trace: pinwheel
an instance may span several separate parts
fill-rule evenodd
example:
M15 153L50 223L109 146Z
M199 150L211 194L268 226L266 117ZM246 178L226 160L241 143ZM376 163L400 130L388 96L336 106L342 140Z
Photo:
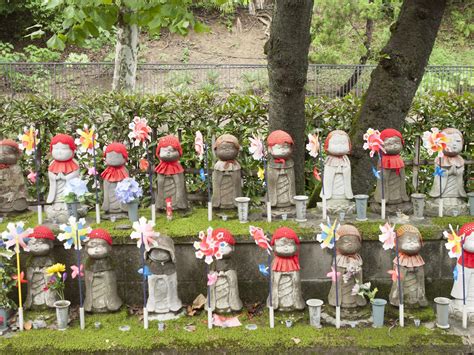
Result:
M389 270L386 272L391 275L392 282L396 282L398 279L401 280L402 280L402 276L397 272L397 269L393 268L395 269Z
M308 144L306 145L306 149L309 153L310 156L316 158L318 155L320 151L319 132L315 134L308 134Z
M266 237L264 232L262 228L251 226L250 225L249 230L250 234L253 238L256 244L261 248L267 251L268 254L271 254L272 249L269 242L270 242L268 238Z
M101 219L98 193L99 187L97 175L96 150L99 146L97 140L98 136L96 132L96 128L93 126L90 128L85 124L83 129L77 129L76 132L79 136L75 141L76 144L79 148L80 152L92 154L93 158L93 172L88 175L93 175L94 179L95 195L96 219L96 223L100 224ZM89 172L91 170L89 167Z
M68 250L73 246L76 251L77 267L80 268L81 264L81 251L82 247L81 243L88 241L88 234L91 232L92 228L86 226L86 222L84 218L82 218L77 221L75 217L71 216L68 220L69 224L64 224L60 225L60 228L63 232L58 235L58 241L64 241L64 248ZM79 290L80 304L80 326L82 330L85 329L85 316L83 304L82 277L80 271L77 276Z
M194 145L196 153L200 161L204 159L204 171L200 170L200 175L202 180L206 181L206 185L208 198L208 221L212 221L212 205L211 186L209 166L208 159L208 145L205 141L201 132L197 130L195 137Z
M2 232L2 239L6 241L4 246L8 249L14 246L14 251L16 255L17 273L17 280L20 280L18 291L18 296L19 304L18 302L19 325L20 331L23 331L23 313L22 294L20 284L21 286L22 274L20 264L20 247L25 251L29 251L27 244L28 240L28 236L33 233L33 229L29 228L25 230L24 227L24 222L21 221L16 223L8 223L6 231Z
M463 236L457 234L454 230L450 223L449 227L451 232L450 234L448 231L443 231L443 233L444 237L449 241L445 243L445 247L449 250L448 254L450 258L459 258L461 255L463 250L462 245L462 240Z
M75 279L77 276L84 277L84 266L82 263L78 269L77 265L73 265L70 267L72 271L71 275L72 279Z
M259 264L259 272L265 277L269 277L270 275L269 271L269 267L264 264Z
M144 266L144 267L138 269L138 273L144 277L147 278L149 278L147 277L153 275L150 270L148 266Z
M323 249L327 247L327 248L332 249L335 245L335 233L337 224L337 220L334 221L334 224L331 225L329 219L328 220L327 224L321 223L320 226L322 233L317 235L317 241L321 243L321 248Z
M264 157L264 146L262 138L260 137L252 136L254 137L249 138L250 142L249 152L250 152L254 160L261 161Z
M267 188L268 190L267 177L267 163L265 153L264 144L262 138L254 135L250 139L249 137L250 143L249 151L252 156L254 160L261 161L263 164L263 170L260 166L258 169L258 173L257 174L259 179L264 181L265 190L266 194L266 201L267 221L270 222L272 218L271 213L271 205L270 203Z
M331 271L325 275L330 278L331 278L332 282L336 283L339 278L341 277L341 273L335 271L334 267L331 267Z
M385 250L392 249L395 245L396 238L396 234L394 230L395 226L391 226L389 223L385 223L385 225L381 226L379 226L380 231L383 233L379 235L379 241L383 243L383 249Z
M207 275L208 279L207 284L207 286L211 286L214 285L217 281L218 277L218 273L216 272L212 272Z
M24 127L24 132L18 136L19 141L20 141L19 147L22 151L23 149L27 155L32 155L32 153L36 151L37 144L41 141L37 138L38 134L38 130L37 130L32 126L28 127Z
M325 192L324 182L323 178L324 174L324 163L322 157L320 153L320 137L321 129L317 129L317 134L308 134L308 138L309 142L306 146L306 148L309 153L309 155L315 158L315 165L313 169L313 175L315 179L321 182L322 198L322 215L323 221L327 216L327 202ZM320 173L317 168L319 161L320 168Z
M27 282L27 281L24 277L24 272L22 271L19 276L15 274L11 276L12 279L17 281L16 283L16 287L20 288L21 286L19 285L24 284L28 283Z

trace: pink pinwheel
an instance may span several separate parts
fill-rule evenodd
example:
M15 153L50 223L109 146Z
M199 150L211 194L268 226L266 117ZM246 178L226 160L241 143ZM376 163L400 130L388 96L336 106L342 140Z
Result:
M34 171L30 170L29 174L27 176L28 180L32 183L34 184L36 181L37 175Z
M251 138L249 138L250 142L249 152L251 153L254 160L261 160L264 156L264 147L262 139L259 137L254 136Z
M333 266L332 268L331 266L331 272L327 273L327 277L330 277L332 280L332 282L336 282L337 279L340 279L341 273L339 272L336 273Z
M208 276L208 280L207 285L209 286L214 285L217 281L218 277L218 273L216 272L212 272L207 275Z
M12 247L16 247L14 249L15 253L20 253L20 246L24 251L29 252L29 249L27 243L29 234L33 233L33 229L29 228L24 231L24 222L21 221L16 223L8 223L7 227L7 231L2 232L2 239L6 240L5 245L8 250Z
M20 274L20 278L18 283L18 275L15 275L17 274L11 276L12 279L17 281L16 283L16 287L18 287L20 283L21 285L23 282L23 284L27 283L27 279L26 281L24 277L24 273L23 270Z
M35 150L40 140L37 138L38 132L38 130L35 130L33 126L28 127L24 127L24 133L19 135L18 138L20 140L19 149L24 150L27 155L31 155Z
M197 154L200 160L202 160L204 155L204 142L202 133L199 131L197 131L196 134L194 143L194 147Z
M385 225L379 227L382 233L379 237L379 241L383 243L383 249L386 250L391 249L395 246L395 242L396 234L394 230L396 225L392 226L388 223L385 223Z
M151 141L151 135L152 130L147 124L147 118L142 118L135 116L133 120L129 125L131 131L128 136L133 142L134 146L139 146L141 142L145 147L145 141L147 140Z
M153 222L147 222L147 220L144 216L139 219L140 220L133 223L133 227L134 231L130 235L131 239L137 239L137 247L141 249L142 243L142 233L143 235L143 245L148 252L151 248L151 246L157 246L158 244L156 240L152 237L158 237L159 233L154 231L153 229L155 225Z
M269 254L271 253L272 249L269 243L269 239L265 236L263 229L258 227L250 226L249 229L250 233L253 238L255 242L260 248L265 249L268 253Z
M83 130L77 128L76 132L80 137L75 139L75 143L79 148L82 153L86 153L93 154L94 149L100 148L97 140L98 136L96 130L94 126L90 128L85 124Z
M79 269L76 265L72 265L71 268L72 271L71 276L74 280L79 274L79 270L80 272L80 277L83 277L84 275L84 266L85 265L81 264Z
M457 235L457 234L454 230L451 225L449 225L451 232L451 233L444 231L443 233L444 237L449 241L445 244L445 248L449 250L448 254L450 258L457 258L461 256L462 252L462 243L463 235Z
M373 157L376 152L378 153L380 150L384 151L383 146L383 142L381 138L380 137L380 132L371 128L370 127L364 135L363 138L365 141L363 148L365 150L369 149L370 151L370 157Z
M441 131L441 132L436 128L431 128L431 132L427 131L424 132L422 138L423 142L423 146L427 149L427 151L430 156L436 152L438 153L438 157L443 157L444 155L443 151L446 149L447 143L449 140L445 133Z
M309 142L306 146L306 150L309 152L309 155L315 158L318 156L320 149L319 139L319 135L317 134L308 134L308 138Z
M199 232L199 237L200 241L196 241L193 245L196 250L195 254L198 259L202 259L204 256L206 264L212 264L214 257L217 261L222 258L221 246L221 242L223 242L224 235L222 232L217 234L213 237L213 230L210 226L207 230L207 234L202 231Z
M393 282L397 281L398 280L398 276L399 276L397 271L395 267L394 269L390 270L387 271L387 273L391 275L391 278ZM402 280L403 279L401 275L400 276L400 280Z

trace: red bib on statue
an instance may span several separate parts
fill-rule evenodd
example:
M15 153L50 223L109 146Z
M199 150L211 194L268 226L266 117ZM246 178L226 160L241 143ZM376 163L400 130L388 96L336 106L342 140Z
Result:
M162 175L173 175L181 173L185 172L184 171L184 170L180 163L178 161L172 162L170 162L160 161L159 165L155 168L155 172Z
M77 163L76 163L71 159L72 160L64 161L58 161L54 160L50 165L48 169L51 172L57 174L61 173L66 174L68 174L79 169L79 167Z
M116 167L112 166L108 166L103 172L100 176L105 180L111 182L116 182L124 180L124 179L129 177L129 176L125 167L125 166Z

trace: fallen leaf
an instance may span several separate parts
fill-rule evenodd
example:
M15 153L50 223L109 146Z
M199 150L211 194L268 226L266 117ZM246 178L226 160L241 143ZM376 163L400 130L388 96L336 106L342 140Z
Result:
M187 314L187 316L193 316L195 315L197 311L192 309L194 308L191 306L187 306L186 310Z
M184 328L185 331L192 332L196 331L196 326L192 325L186 325Z
M192 307L192 309L202 309L204 306L206 302L206 298L203 294L199 294L195 299L193 302Z
M217 314L213 314L213 324L216 326L225 328L230 327L237 327L242 325L239 320L238 317L229 317L221 316Z
M24 325L23 324L25 330L27 330L27 331L32 329L32 322L33 321L29 320L25 322Z
M296 344L299 344L301 341L301 339L294 337L290 339Z

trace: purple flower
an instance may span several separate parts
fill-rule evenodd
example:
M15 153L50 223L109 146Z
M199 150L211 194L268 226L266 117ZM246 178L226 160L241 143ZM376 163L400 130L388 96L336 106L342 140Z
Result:
M67 278L67 274L68 273L64 272L62 278L63 282L65 282Z
M115 190L115 194L118 200L122 203L129 203L134 201L140 198L143 194L142 188L139 185L133 178L126 178L117 184L117 186Z

